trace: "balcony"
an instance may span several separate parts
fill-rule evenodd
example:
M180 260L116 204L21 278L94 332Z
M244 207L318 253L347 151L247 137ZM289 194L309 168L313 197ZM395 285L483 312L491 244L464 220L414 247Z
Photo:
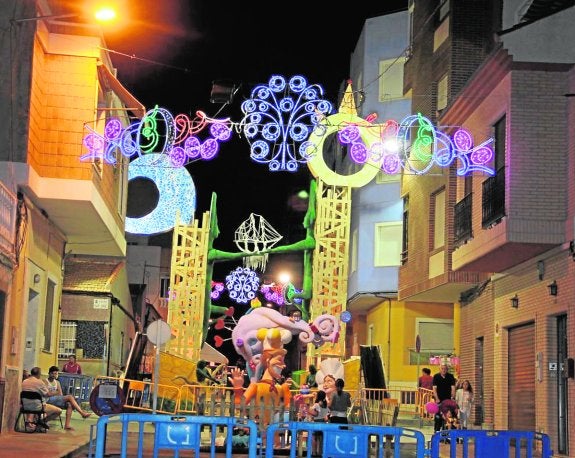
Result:
M478 213L472 217L471 228L473 235L466 243L457 245L452 256L452 267L454 271L493 273L502 272L561 244L565 241L564 222L565 216L564 205L552 187L537 186L534 182L534 175L522 174L516 166L514 169L501 168L495 176L487 178L482 184L482 203L481 220ZM464 232L462 220L458 220L457 207L455 224L462 224L460 231ZM537 177L538 181L542 183L551 178ZM556 173L553 179L559 183L562 179ZM528 161L523 157L522 166ZM539 174L545 176L545 169ZM509 174L510 169L516 174ZM462 200L458 205L464 205Z
M455 205L454 212L454 224L455 248L465 243L472 238L473 234L472 229L472 192Z
M496 175L485 180L482 186L482 228L488 228L498 223L505 215L505 168L501 168Z
M16 196L10 191L0 182L0 253L1 253L13 262L15 261L15 238L16 222L17 200Z

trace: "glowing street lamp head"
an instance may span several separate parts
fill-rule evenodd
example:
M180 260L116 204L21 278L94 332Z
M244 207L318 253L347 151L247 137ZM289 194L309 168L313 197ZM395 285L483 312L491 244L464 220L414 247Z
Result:
M108 6L101 6L96 9L94 16L98 22L109 22L115 20L117 16L116 12L112 7Z
M281 284L286 284L290 283L291 279L291 278L290 274L286 272L281 272L278 277Z

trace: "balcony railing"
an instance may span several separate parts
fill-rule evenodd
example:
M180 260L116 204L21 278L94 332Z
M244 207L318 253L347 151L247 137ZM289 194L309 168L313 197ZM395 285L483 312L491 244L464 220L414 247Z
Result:
M16 220L17 200L16 196L0 182L0 251L8 255L9 258L14 259L15 255L14 245L15 239Z
M497 224L505 215L505 170L503 167L496 172L496 175L487 179L483 182L482 197L482 227L487 228Z
M460 246L472 238L472 193L470 193L455 205L454 212L454 227L455 245Z

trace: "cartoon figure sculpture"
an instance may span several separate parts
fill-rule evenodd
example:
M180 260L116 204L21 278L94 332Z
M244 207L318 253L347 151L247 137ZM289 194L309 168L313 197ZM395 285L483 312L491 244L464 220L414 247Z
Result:
M322 386L323 391L325 391L328 398L335 389L335 381L339 378L344 379L344 368L342 363L337 358L329 358L324 360L320 364L320 368L316 374L316 379L318 386Z
M283 315L276 310L265 307L258 307L241 317L232 332L232 339L236 352L248 363L246 368L252 382L256 382L261 378L264 371L264 366L261 359L264 346L263 340L257 337L262 329L276 329L278 333L278 344L284 345L290 342L294 335L298 335L300 340L304 343L313 343L318 347L327 342L336 343L339 337L339 322L333 315L320 315L311 324L301 319L297 320Z
M278 328L269 329L261 328L257 333L256 337L263 347L260 363L264 369L264 373L259 381L251 383L248 388L244 390L243 385L244 377L241 369L237 368L232 370L230 380L234 390L235 403L239 405L243 399L247 403L254 399L263 404L263 412L259 409L257 413L260 419L260 424L267 425L272 421L278 421L278 417L272 419L272 409L275 409L274 415L278 415L278 411L282 406L288 411L291 398L290 386L289 382L277 383L285 366L284 358L287 351L283 348L282 333Z

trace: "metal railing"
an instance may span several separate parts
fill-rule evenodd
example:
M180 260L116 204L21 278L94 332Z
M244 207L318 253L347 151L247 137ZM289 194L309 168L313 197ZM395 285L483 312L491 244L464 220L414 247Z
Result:
M472 238L472 193L470 193L457 203L455 204L454 211L454 242L457 247Z
M13 260L15 259L15 239L16 223L17 197L7 188L0 182L0 251Z
M499 222L505 215L505 168L503 167L497 171L495 176L490 177L485 180L482 185L482 228L487 228Z

